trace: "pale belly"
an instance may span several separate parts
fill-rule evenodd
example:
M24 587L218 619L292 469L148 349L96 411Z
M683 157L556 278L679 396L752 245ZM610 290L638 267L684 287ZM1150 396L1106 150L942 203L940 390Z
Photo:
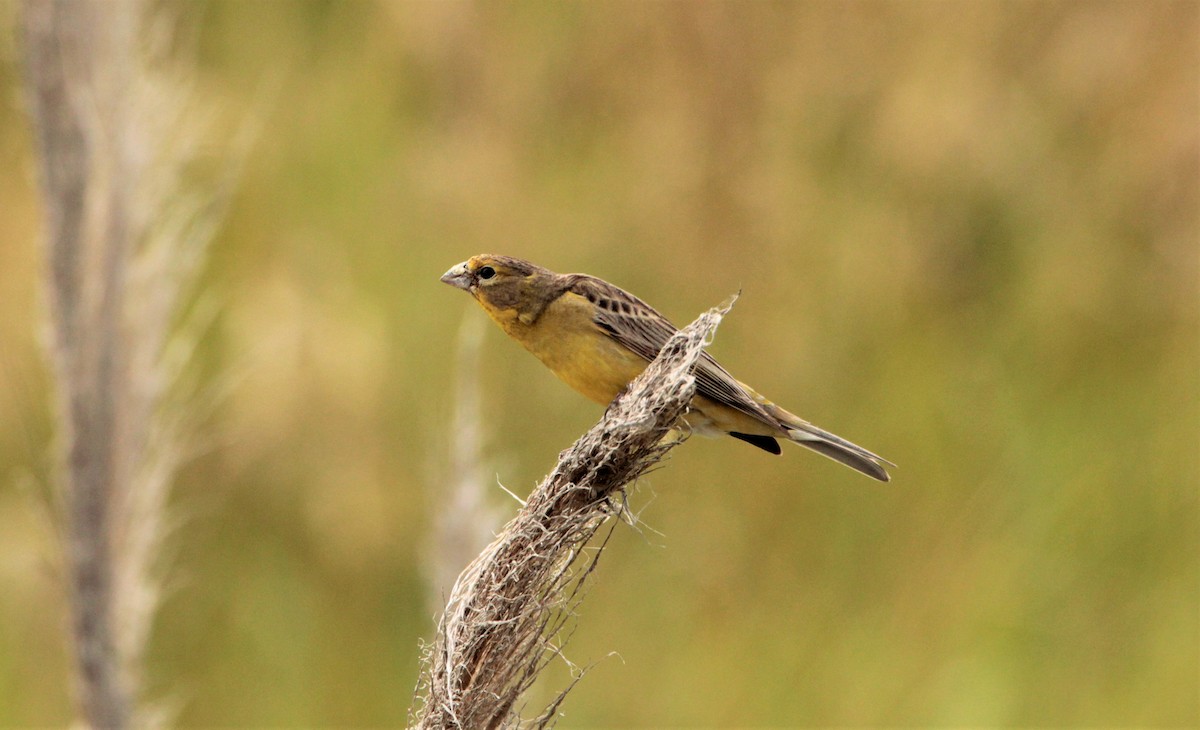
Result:
M609 338L595 335L568 335L555 337L553 342L531 351L565 383L584 396L603 405L608 405L635 378L643 372L648 363L638 356Z

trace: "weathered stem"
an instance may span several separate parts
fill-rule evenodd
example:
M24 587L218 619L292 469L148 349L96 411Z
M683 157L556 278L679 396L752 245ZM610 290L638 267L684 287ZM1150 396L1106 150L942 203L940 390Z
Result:
M439 625L436 638L427 651L418 691L420 697L409 724L421 728L490 728L515 726L523 721L516 710L521 697L547 663L561 652L553 642L581 598L580 586L590 573L572 570L584 548L603 523L622 509L619 497L626 487L660 460L678 442L663 438L686 410L695 389L691 369L729 305L705 313L665 346L656 361L612 404L602 419L561 456L555 470L541 482L495 541L466 568L456 582ZM565 692L534 722L538 727L550 723ZM602 546L590 553L593 566Z

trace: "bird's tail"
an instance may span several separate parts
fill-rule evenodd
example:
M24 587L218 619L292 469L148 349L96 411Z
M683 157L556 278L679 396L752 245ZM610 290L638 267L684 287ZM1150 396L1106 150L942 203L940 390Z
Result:
M774 416L778 418L786 430L788 439L875 479L887 483L891 479L883 465L896 466L893 463L855 444L811 424L772 404L766 408Z

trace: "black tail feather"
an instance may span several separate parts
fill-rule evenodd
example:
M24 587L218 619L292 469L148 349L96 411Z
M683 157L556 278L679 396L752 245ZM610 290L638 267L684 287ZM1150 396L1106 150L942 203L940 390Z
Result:
M781 449L777 440L773 437L761 435L753 435L736 432L729 432L729 435L733 437L751 444L770 453L777 455L781 454Z

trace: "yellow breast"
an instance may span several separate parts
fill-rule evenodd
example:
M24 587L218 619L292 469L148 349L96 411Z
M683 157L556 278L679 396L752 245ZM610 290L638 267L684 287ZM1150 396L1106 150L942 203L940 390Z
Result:
M581 296L568 292L549 304L535 322L523 322L515 310L496 310L481 299L481 304L491 317L511 336L537 357L561 379L584 396L596 402L606 405L647 367L647 362L608 336L592 322L593 305Z

